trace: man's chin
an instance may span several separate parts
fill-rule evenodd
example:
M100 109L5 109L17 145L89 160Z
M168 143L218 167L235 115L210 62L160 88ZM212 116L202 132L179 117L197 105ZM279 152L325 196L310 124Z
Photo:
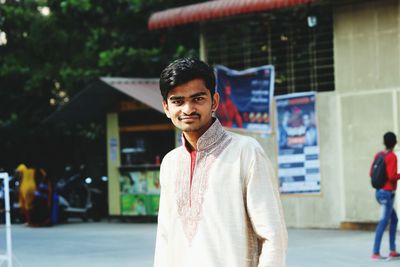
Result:
M198 131L199 130L198 127L189 126L185 126L180 129L184 132L185 132L189 133Z

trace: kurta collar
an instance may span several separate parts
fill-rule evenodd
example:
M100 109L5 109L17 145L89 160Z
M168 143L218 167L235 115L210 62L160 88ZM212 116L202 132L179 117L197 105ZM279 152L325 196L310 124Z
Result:
M201 151L204 150L209 149L213 146L217 146L218 145L218 141L226 134L224 129L218 119L215 118L215 120L213 123L202 136L198 139L197 144L197 151ZM186 150L188 150L187 147L187 141L184 137L183 132L182 134L182 143Z

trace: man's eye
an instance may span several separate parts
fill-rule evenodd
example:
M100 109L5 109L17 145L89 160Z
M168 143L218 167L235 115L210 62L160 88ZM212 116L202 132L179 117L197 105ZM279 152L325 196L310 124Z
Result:
M197 102L204 100L204 97L196 97L194 100Z
M175 105L178 105L182 104L183 101L181 100L172 100L171 103Z

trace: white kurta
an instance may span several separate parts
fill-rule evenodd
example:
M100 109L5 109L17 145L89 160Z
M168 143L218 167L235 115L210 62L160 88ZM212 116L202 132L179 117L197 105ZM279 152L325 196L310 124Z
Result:
M287 234L276 179L269 160L258 142L252 138L228 132L224 130L217 119L213 124L198 140L196 163L190 187L190 155L184 146L178 147L166 155L162 161L160 175L161 193L154 267L251 267L255 266L266 267L284 267L287 247Z

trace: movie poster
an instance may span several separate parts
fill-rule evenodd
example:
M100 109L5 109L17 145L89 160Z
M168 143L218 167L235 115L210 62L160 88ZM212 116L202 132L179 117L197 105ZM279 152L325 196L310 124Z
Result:
M319 149L317 119L315 106L316 100L316 95L313 91L309 93L302 93L279 96L275 96L277 118L276 122L278 150L278 173L280 184L280 192L290 194L315 194L320 193L320 168Z
M215 69L217 80L217 90L220 95L220 103L216 115L224 127L231 128L245 129L246 130L267 133L271 133L270 114L271 116L271 104L274 88L274 66L263 66L240 71L229 69L223 66L217 65Z

